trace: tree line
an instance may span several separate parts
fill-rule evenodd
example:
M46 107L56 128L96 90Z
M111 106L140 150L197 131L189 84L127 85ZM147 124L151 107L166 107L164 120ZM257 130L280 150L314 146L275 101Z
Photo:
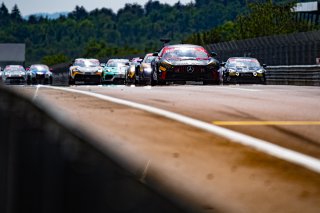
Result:
M42 62L50 65L57 63L64 62L76 57L105 57L144 53L158 50L161 46L160 38L166 38L171 39L173 43L185 43L204 44L230 40L261 36L272 33L288 33L294 31L301 31L314 29L307 24L293 22L289 11L293 4L282 1L272 1L228 0L196 0L186 4L177 3L173 5L163 4L158 1L150 0L143 6L136 4L127 4L116 13L109 9L105 8L88 11L83 6L78 6L66 16L61 16L57 19L51 20L46 17L29 16L28 19L23 19L17 4L10 12L3 2L0 8L0 43L26 43L26 64ZM282 23L289 28L284 30Z
M238 40L265 36L287 34L297 32L304 32L319 29L319 26L307 20L302 20L297 18L297 14L292 11L297 2L277 2L270 0L266 1L248 3L247 7L248 9L241 14L238 14L234 21L226 21L226 22L212 29L207 31L194 33L186 38L183 42L202 45L234 40Z

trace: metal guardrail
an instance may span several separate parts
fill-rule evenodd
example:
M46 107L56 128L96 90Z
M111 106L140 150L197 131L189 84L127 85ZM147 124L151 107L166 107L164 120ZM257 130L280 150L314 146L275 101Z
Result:
M0 190L0 212L5 213L31 212L35 213L78 212L82 213L93 212L159 212L180 212L191 211L191 202L186 202L165 192L165 187L155 179L151 179L147 184L139 181L144 166L138 165L134 159L126 159L118 155L109 147L101 145L98 140L90 136L80 128L71 123L59 113L54 114L53 108L39 102L35 103L0 85ZM186 210L180 210L182 205Z
M230 57L240 56L255 57L262 63L274 66L279 64L286 65L304 65L308 64L309 65L316 64L317 60L320 60L320 30L316 30L318 31L303 32L281 35L267 36L249 39L216 43L207 45L205 46L208 50L218 52L218 60L225 61Z
M267 71L266 76L266 80L267 84L286 85L312 86L320 86L320 65L294 65L292 66L270 66L266 68Z

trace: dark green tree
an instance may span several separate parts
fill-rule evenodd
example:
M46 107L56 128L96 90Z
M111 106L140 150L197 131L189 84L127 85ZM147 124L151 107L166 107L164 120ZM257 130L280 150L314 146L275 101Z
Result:
M72 18L77 19L75 20L85 19L88 15L88 13L83 6L76 6L74 11L69 14L69 17Z
M269 0L265 2L257 2L248 4L249 9L248 13L244 15L238 15L236 22L236 26L238 31L239 39L251 38L271 35L292 33L293 32L306 31L311 29L314 27L303 21L297 21L295 18L295 13L292 12L293 7L296 6L294 2L279 4L274 3L272 0Z
M68 57L63 54L57 54L53 55L49 55L42 58L41 62L49 66L56 65L54 64L64 63L68 61L69 60Z
M11 17L14 21L22 21L22 19L20 11L17 5L15 4L12 10L10 15Z
M3 19L1 18L5 18L9 17L9 12L7 8L4 3L2 3L0 9L0 18Z

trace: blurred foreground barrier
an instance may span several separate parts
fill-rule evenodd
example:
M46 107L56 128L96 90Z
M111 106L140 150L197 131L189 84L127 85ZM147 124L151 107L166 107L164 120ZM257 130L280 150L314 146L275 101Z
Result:
M320 86L320 65L292 65L290 66L269 66L266 68L267 70L266 78L267 84L286 85L290 85L311 86Z
M53 117L54 111L43 107L42 103L35 104L11 91L0 86L0 190L0 213L30 212L35 213L51 213L75 212L79 213L122 212L182 212L176 201L172 201L169 194L159 193L161 185L153 187L138 180L137 175L142 173L134 164L123 166L129 159L124 160L113 154L111 150L98 148L96 139L90 137L77 127L70 124L67 119L59 115ZM189 204L184 203L185 207L190 211Z

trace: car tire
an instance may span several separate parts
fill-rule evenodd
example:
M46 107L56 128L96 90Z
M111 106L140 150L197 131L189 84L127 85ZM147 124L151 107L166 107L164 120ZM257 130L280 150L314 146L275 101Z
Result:
M150 84L151 86L160 85L160 81L159 83L157 72L155 70L153 71L152 72L150 78Z
M69 81L69 85L75 85L75 82L70 76Z
M30 77L27 77L26 83L28 84L26 85L31 85L31 82Z

